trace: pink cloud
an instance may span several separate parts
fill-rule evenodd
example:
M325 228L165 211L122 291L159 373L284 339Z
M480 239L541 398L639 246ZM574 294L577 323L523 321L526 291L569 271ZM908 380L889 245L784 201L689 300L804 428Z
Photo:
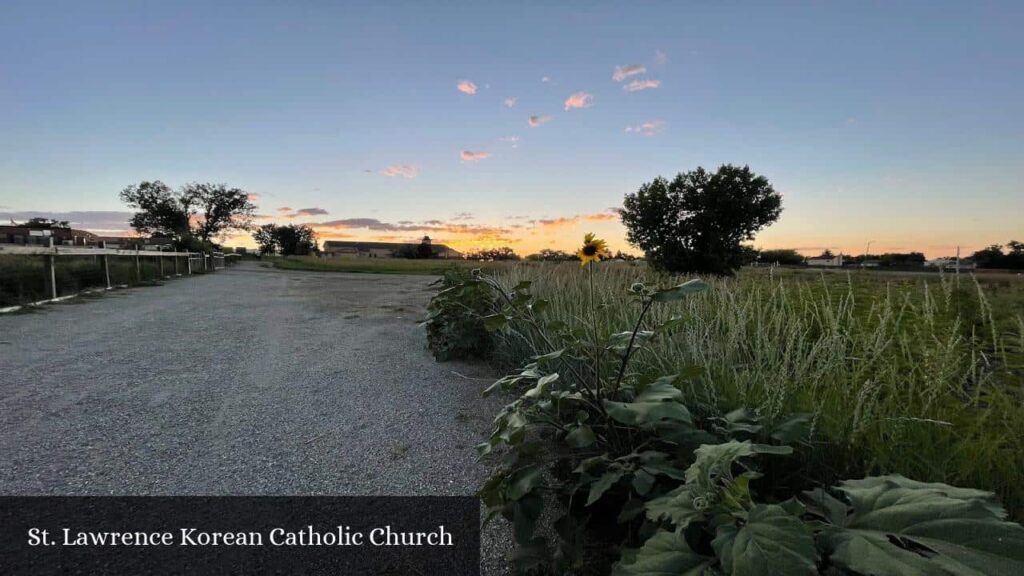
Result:
M549 121L552 119L550 116L542 116L534 115L529 117L528 121L529 127L536 127Z
M625 132L630 133L637 133L646 136L652 136L664 130L665 122L661 120L650 120L636 126L628 126L625 128Z
M483 151L477 152L467 151L465 150L461 152L461 159L464 161L473 162L481 160L488 158L491 154L488 152Z
M635 80L623 86L623 89L628 92L634 92L649 89L658 88L660 85L660 80L646 79L642 80Z
M477 85L469 80L460 80L457 85L457 89L461 92L467 94L472 95L476 94L477 90Z
M637 65L621 66L616 66L612 78L615 82L620 82L631 76L644 73L646 72L646 66L638 64Z
M576 108L583 108L591 106L593 95L581 91L571 95L564 101L565 110Z
M400 177L412 179L418 175L418 167L411 165L393 165L386 168L382 173L384 175L390 177Z
M518 98L516 97L508 97L503 101L503 105L507 108L512 108L516 105Z

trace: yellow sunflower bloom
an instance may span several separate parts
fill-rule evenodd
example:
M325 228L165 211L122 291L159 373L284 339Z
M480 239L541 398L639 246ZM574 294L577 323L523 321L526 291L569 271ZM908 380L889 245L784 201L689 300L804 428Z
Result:
M585 266L591 262L597 262L602 258L608 258L609 253L605 240L597 239L593 233L589 233L585 235L584 244L576 253L581 262L581 266Z

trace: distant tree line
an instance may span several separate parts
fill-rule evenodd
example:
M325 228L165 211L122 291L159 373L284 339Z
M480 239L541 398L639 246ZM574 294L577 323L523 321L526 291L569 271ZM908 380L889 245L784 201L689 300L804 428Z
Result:
M992 245L982 250L975 252L971 258L979 268L985 268L1019 270L1024 270L1024 243L1017 241L1009 241L1006 246L998 245Z

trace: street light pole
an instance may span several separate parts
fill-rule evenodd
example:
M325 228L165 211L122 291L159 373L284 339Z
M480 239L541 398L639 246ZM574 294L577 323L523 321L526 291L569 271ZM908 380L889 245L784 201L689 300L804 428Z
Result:
M870 250L870 246L873 242L873 240L869 240L867 243L866 248L861 264L862 269L866 269L866 263Z

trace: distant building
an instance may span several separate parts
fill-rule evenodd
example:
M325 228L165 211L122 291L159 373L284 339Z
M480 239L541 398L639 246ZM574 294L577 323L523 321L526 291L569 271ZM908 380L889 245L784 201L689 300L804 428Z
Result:
M843 267L843 255L841 254L832 258L810 258L806 259L806 265L814 267Z
M31 245L48 245L52 239L54 245L63 245L82 246L94 243L97 236L90 232L66 228L51 228L43 229L14 225L1 225L0 230L0 243Z
M958 264L958 259L954 257L941 257L925 262L924 266L938 268L942 270L959 271L972 271L976 269L977 265L976 263L967 259L960 259Z
M327 257L358 258L393 258L404 252L415 253L421 244L413 243L363 242L359 241L338 241L328 240L323 243L323 255ZM442 244L430 244L430 248L434 258L451 259L462 258L463 254Z

